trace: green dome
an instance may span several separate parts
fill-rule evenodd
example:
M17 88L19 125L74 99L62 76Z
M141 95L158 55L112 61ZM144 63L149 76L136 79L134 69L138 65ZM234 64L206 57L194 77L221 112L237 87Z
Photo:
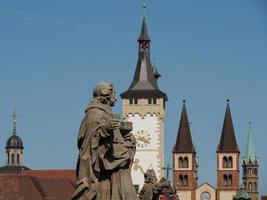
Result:
M238 192L234 198L234 200L251 200L251 199L247 192L245 191L244 186L243 184L242 184L239 191Z

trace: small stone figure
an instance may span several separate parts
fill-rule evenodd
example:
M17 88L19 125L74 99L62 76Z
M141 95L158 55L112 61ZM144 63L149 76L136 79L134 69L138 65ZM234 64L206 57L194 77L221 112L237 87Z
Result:
M172 188L169 181L163 177L159 182L157 182L157 178L154 170L152 169L148 169L144 175L145 181L145 182L140 192L139 196L140 200L178 200L178 198L175 193L175 192Z
M134 136L131 134L132 126L130 122L120 123L120 116L111 112L116 100L115 91L111 83L101 82L94 87L93 94L93 99L89 104L85 111L85 116L81 124L78 137L78 145L79 153L76 170L77 180L77 188L73 195L72 200L136 200L137 196L132 181L131 174L130 172L135 152L135 143Z
M139 196L140 200L157 200L158 189L159 187L157 183L157 178L154 170L153 169L149 169L145 172L144 176L144 180L145 178L144 184L139 194Z

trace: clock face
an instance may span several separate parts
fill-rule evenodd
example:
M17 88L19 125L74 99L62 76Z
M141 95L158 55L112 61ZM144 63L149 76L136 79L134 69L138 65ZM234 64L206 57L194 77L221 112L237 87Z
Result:
M201 200L210 200L211 198L211 197L210 193L205 191L205 193L204 191L201 195Z
M147 132L143 130L139 130L141 131L137 131L135 135L135 136L137 143L137 147L141 148L145 148L146 147L150 144L151 138L150 134Z

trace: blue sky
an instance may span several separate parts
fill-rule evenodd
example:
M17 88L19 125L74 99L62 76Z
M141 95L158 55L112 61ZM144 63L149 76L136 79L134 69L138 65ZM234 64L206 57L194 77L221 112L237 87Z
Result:
M11 116L15 106L19 114L18 125L18 134L22 137L25 148L25 164L33 169L75 168L77 154L76 143L77 133L85 107L91 97L91 90L96 83L105 80L114 83L119 94L127 89L132 79L137 59L137 38L139 34L143 13L141 0L132 1L112 0L87 1L53 0L40 1L32 0L0 0L0 148L1 146L0 163L5 164L5 143L12 130ZM159 82L160 89L167 93L169 98L166 109L165 152L167 163L172 163L171 152L176 138L183 98L187 99L187 110L192 126L192 134L199 161L199 183L206 181L216 187L216 147L219 142L227 98L231 98L231 110L237 139L242 155L244 154L247 134L248 122L252 120L257 153L260 158L260 192L267 194L267 158L266 154L267 128L267 92L266 88L267 82L267 3L262 0L253 1L245 0L233 1L227 0L222 2L209 0L199 1L154 1L148 0L147 17L148 27L152 43L152 56L162 76ZM119 100L114 110L121 113L121 101Z

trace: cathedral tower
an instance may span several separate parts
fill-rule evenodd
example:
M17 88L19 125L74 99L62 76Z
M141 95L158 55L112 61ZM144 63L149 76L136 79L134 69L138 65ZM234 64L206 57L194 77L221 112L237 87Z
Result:
M255 151L253 135L252 126L251 128L251 123L249 123L248 134L247 142L246 153L244 157L243 158L242 166L243 168L243 181L245 189L249 195L251 199L252 200L258 200L259 193L258 192L258 187L259 173L258 171L259 167L257 157Z
M162 177L163 174L161 169L164 165L164 127L165 107L165 103L167 100L167 95L161 91L158 87L157 81L160 76L156 68L152 66L150 58L150 40L146 23L146 18L143 19L140 36L139 35L138 42L139 46L138 59L133 80L127 91L121 94L123 115L125 120L133 123L133 132L136 138L137 144L137 149L133 166L132 173L133 181L136 188L140 190L144 182L144 171L150 168L154 169L158 178Z
M185 101L183 101L183 106L180 121L176 143L173 149L173 183L174 187L177 192L179 199L184 200L196 200L195 191L197 187L197 182L198 178L197 171L198 165L197 165L195 148L193 144L191 134L186 108Z
M239 154L240 154L238 145L236 141L234 129L230 109L229 100L227 100L227 104L224 121L220 142L217 148L217 200L232 200L233 197L239 189Z

